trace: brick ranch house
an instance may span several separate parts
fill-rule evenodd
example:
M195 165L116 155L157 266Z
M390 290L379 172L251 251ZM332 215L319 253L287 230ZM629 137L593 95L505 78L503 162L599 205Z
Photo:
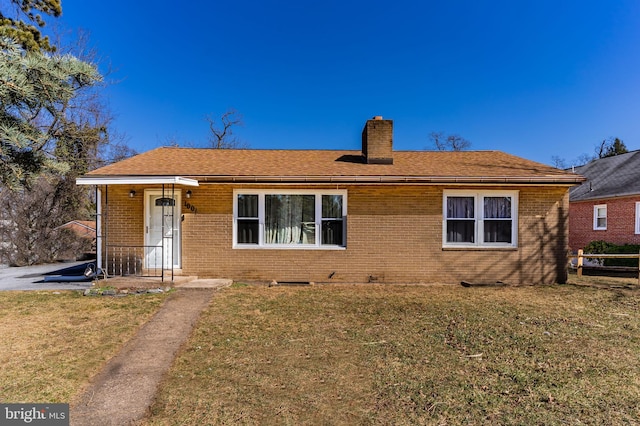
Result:
M589 242L601 240L619 245L628 244L640 244L640 150L595 160L583 166L575 167L575 172L584 176L587 180L580 186L570 189L570 210L569 243L572 250L577 250L585 247Z
M501 282L516 284L563 283L566 279L566 259L568 232L569 188L582 180L581 176L497 151L433 152L393 151L393 121L376 117L367 121L362 134L362 150L254 150L174 148L159 148L88 173L78 179L78 184L95 185L98 199L99 263L111 274L142 274L160 270L172 274L252 280L333 283L418 283Z

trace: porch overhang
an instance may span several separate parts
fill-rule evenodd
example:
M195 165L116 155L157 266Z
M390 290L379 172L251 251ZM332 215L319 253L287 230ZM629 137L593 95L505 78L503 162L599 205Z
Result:
M196 187L199 186L198 180L177 176L96 176L84 176L76 178L76 185L148 185L171 184Z

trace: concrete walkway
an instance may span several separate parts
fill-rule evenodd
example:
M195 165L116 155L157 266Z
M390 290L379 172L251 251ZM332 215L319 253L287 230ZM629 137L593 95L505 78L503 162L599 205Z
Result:
M231 280L197 280L189 282L189 288L179 288L170 296L152 319L143 326L132 340L128 342L118 354L110 360L100 373L92 379L88 387L73 403L70 410L70 424L98 426L105 425L128 425L141 419L147 414L163 375L168 371L177 353L190 334L202 311L207 307L216 291L231 284Z

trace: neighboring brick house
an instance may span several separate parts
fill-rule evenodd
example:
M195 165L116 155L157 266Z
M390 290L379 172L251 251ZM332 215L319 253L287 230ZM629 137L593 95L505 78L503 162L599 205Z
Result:
M565 282L567 257L569 188L583 179L578 175L496 151L436 152L393 151L393 122L379 117L367 121L363 131L362 151L331 150L256 150L159 148L91 172L78 179L79 184L96 185L98 197L100 263L111 273L139 273L158 268L171 270L172 274L252 280L339 283L457 283L461 281L530 284Z
M92 241L95 240L96 236L95 221L74 220L66 223L56 228L57 229L68 229L75 233L78 237L87 239Z
M569 243L572 250L577 250L585 247L589 242L601 240L619 245L626 244L640 244L640 150L595 160L583 166L575 168L575 172L585 177L586 181L580 186L572 188L570 192L570 212Z

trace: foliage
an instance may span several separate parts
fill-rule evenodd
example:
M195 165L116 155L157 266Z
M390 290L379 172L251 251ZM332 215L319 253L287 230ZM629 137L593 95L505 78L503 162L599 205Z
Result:
M456 134L452 134L446 135L442 132L431 132L429 137L434 148L439 151L461 151L469 149L471 146L471 142Z
M588 244L583 249L585 253L596 254L603 254L608 253L609 248L614 245L603 240L598 240L596 241L592 241Z
M601 240L596 241L592 241L584 247L584 253L601 254L640 254L640 245L628 244L618 245ZM613 266L638 267L638 259L605 259L603 261L603 266Z
M86 241L73 241L73 235L65 236L55 228L71 220L85 220L93 218L94 202L92 189L75 185L75 178L91 170L136 154L123 143L123 137L110 128L112 117L102 100L100 91L102 76L98 73L96 64L97 52L89 46L87 33L80 31L71 45L50 46L45 38L46 44L37 45L19 37L0 39L0 155L0 233L15 240L4 244L0 260L17 264L27 264L50 260L60 256L73 257L72 249L85 250ZM60 0L10 0L16 8L14 23L19 26L19 18L44 25L38 11L53 16L60 16ZM33 40L41 40L39 32L35 29ZM66 53L54 55L42 52L48 50ZM66 245L66 252L59 251L58 244ZM24 220L20 215L29 216L31 220Z
M48 37L42 35L40 29L45 26L45 22L39 12L58 18L62 14L61 0L9 0L7 8L12 10L0 10L0 37L8 37L17 41L23 49L30 51L47 51L51 52L55 51L55 47L50 44Z
M594 149L595 155L590 155L585 153L581 154L571 162L571 165L576 166L584 165L596 159L614 156L628 152L628 149L622 140L618 138L614 138L610 137L597 144ZM567 161L563 158L555 155L551 157L551 163L554 167L562 169L568 169Z
M101 80L101 76L93 65L79 60L71 55L47 55L37 52L26 52L10 39L1 39L0 47L0 183L12 189L22 188L44 172L62 173L68 171L70 167L65 158L57 158L55 151L58 140L63 145L70 143L69 138L73 139L70 113L66 110L80 90L93 86Z
M112 125L113 117L102 93L101 89L107 85L110 67L108 63L103 64L98 51L90 45L89 34L79 30L72 45L58 45L58 51L72 55L87 63L96 64L100 61L101 68L106 68L105 83L95 85L78 90L66 108L66 125L61 134L58 145L62 142L66 147L56 147L58 151L67 162L72 159L64 153L69 153L76 157L76 167L71 163L71 170L75 170L79 174L125 159L137 154L135 150L126 145L124 135L117 132Z
M76 185L75 181L78 176L96 168L131 156L136 153L123 143L123 138L110 128L112 118L101 97L101 78L93 63L98 54L88 46L87 36L83 32L70 48L59 46L58 51L68 51L66 55L47 55L36 52L26 52L16 44L7 44L3 53L9 60L0 64L0 134L13 135L13 139L3 138L0 153L2 203L0 203L0 233L9 238L0 251L0 261L13 264L29 264L50 261L57 258L72 258L87 251L87 241L77 239L55 228L71 220L93 220L94 202L92 189ZM79 60L70 52L76 52Z
M623 141L616 137L603 140L596 148L598 158L603 158L615 156L621 154L627 153L629 151Z

